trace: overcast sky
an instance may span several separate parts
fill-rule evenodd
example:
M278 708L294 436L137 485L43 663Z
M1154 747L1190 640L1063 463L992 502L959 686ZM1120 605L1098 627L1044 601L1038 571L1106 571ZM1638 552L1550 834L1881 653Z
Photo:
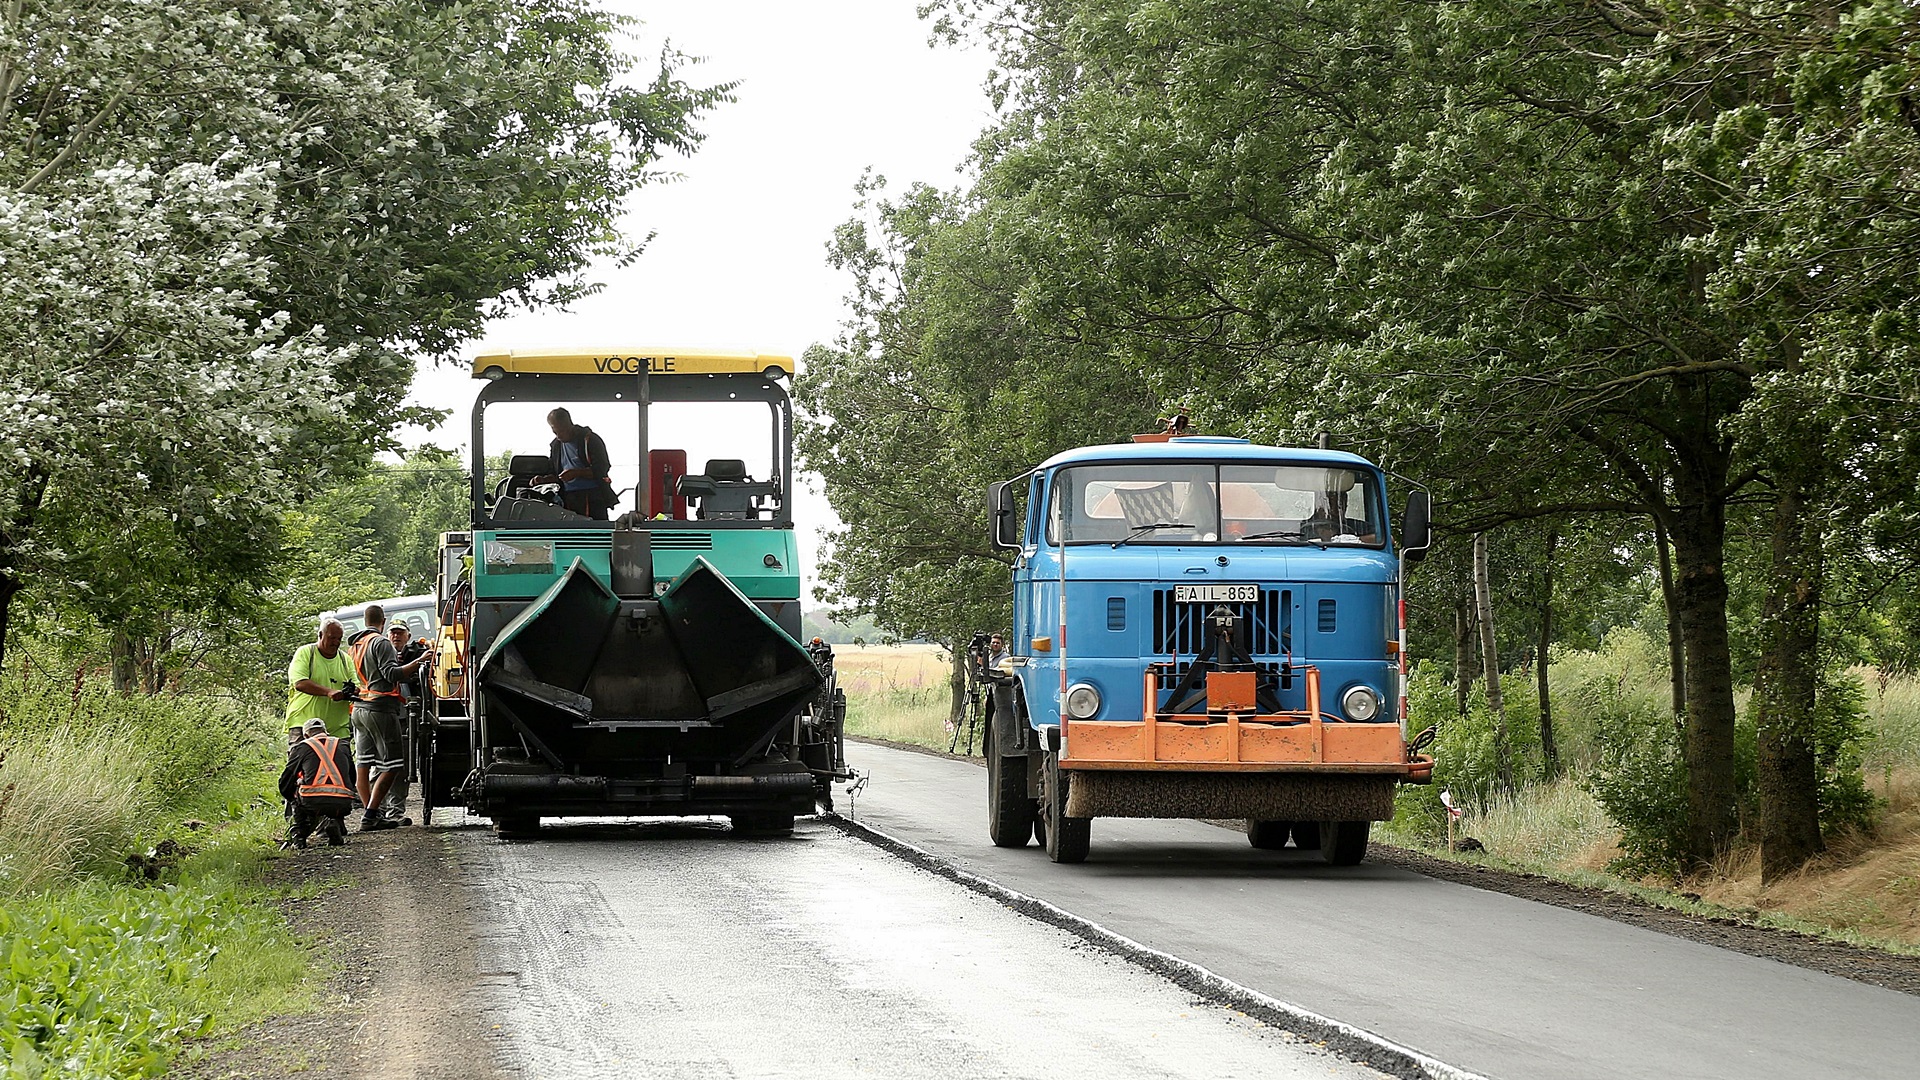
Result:
M929 46L927 26L915 14L916 0L703 0L675 3L605 0L605 6L643 21L628 51L650 58L665 44L702 60L682 73L697 85L739 80L736 102L719 106L698 125L708 138L691 158L666 162L682 179L644 189L633 200L625 228L635 238L656 233L645 254L627 270L601 266L594 276L608 288L570 310L522 314L493 323L471 355L491 349L554 345L736 349L799 356L809 344L832 341L841 322L847 282L824 261L832 229L851 215L856 181L869 166L897 192L916 180L950 188L974 138L992 119L982 84L990 63L982 51ZM461 446L476 385L465 368L424 371L415 383L415 401L455 412L437 432L407 432L406 442ZM814 532L831 518L822 498L803 495L797 507L805 565L812 567ZM548 435L536 427L523 450L543 453Z

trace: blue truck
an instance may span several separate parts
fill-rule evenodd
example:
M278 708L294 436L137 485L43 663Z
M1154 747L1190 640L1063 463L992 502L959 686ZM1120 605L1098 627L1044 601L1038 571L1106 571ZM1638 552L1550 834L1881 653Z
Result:
M1267 446L1233 438L1157 434L1130 443L1073 448L988 491L993 545L1014 553L1012 641L989 699L986 729L989 835L996 846L1022 847L1035 838L1056 863L1085 860L1095 817L1169 817L1243 820L1254 848L1310 848L1334 866L1364 859L1371 822L1391 818L1396 784L1431 782L1432 760L1405 733L1405 571L1430 545L1430 502L1424 491L1410 493L1398 542L1389 529L1386 476L1371 462L1347 452Z

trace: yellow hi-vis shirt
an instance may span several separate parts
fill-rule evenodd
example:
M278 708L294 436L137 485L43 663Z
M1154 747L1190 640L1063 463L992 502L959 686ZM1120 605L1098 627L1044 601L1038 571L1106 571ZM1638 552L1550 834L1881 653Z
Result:
M326 725L329 735L343 739L349 735L350 702L315 696L295 688L299 680L306 679L329 690L337 690L346 687L351 679L351 666L344 643L338 648L334 657L329 658L320 653L316 643L310 642L297 648L288 668L288 703L285 722L290 726L303 725L310 718L320 718Z

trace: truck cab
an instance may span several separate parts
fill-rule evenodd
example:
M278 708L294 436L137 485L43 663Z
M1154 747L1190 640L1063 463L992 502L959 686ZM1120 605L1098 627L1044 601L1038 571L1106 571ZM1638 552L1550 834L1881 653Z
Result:
M1188 436L1072 449L989 491L996 546L1014 552L1012 652L993 700L989 742L990 830L994 843L1020 847L1034 834L1059 862L1085 858L1089 820L1098 816L1243 818L1255 847L1314 846L1335 862L1358 862L1371 821L1391 817L1393 784L1429 778L1431 761L1410 752L1402 729L1404 629L1400 605L1405 564L1427 546L1427 499L1415 492L1408 534L1397 543L1389 526L1386 477L1366 459L1339 451L1263 446L1232 438Z

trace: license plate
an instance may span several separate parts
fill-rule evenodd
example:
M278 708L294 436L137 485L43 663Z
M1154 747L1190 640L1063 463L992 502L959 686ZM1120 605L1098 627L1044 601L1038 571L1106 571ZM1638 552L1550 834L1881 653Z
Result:
M1258 602L1260 598L1260 586L1247 584L1209 584L1205 585L1175 585L1174 598L1176 603L1229 603Z

